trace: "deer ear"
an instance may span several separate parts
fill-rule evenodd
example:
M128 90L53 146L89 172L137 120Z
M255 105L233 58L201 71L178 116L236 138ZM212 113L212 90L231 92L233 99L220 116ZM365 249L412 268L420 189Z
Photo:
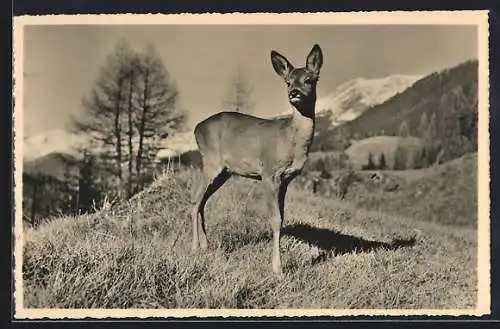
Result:
M288 76L288 74L292 71L293 67L291 63L283 56L277 52L273 50L272 52L271 50L271 60L273 67L277 74L284 78Z
M315 44L307 57L306 63L306 67L317 75L319 75L319 73L323 63L323 56L322 51L319 45Z

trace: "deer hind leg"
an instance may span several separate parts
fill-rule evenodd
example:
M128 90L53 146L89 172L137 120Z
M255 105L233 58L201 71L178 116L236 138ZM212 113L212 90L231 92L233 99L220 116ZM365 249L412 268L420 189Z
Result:
M204 210L206 203L211 196L232 176L227 172L225 168L220 169L211 172L209 175L207 170L205 172L205 178L197 194L195 207L194 207L192 215L193 225L193 234L192 249L197 250L200 246L204 251L208 246L208 241L206 236L205 217Z
M274 273L280 276L283 275L280 252L280 233L284 218L284 205L287 188L289 182L281 179L279 181L267 182L267 199L273 236L272 257L272 268Z

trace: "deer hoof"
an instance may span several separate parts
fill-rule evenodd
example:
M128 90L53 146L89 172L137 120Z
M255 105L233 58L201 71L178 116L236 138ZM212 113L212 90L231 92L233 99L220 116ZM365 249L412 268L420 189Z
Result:
M207 250L208 248L208 242L206 238L205 239L201 238L203 239L200 239L200 246L201 250Z
M284 274L282 270L280 269L278 270L273 270L274 275L278 278L282 279L284 276Z
M281 278L284 275L282 270L281 266L273 266L273 273L277 276Z

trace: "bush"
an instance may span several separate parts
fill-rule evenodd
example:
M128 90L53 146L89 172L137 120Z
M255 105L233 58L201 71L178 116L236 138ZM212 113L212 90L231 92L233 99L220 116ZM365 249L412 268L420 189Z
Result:
M400 145L399 145L396 150L394 154L394 165L393 169L396 170L405 170L407 167L408 154L408 150L402 146Z
M368 161L366 165L362 166L362 170L373 170L377 168L373 160L373 156L371 152L369 152L368 157Z
M379 162L378 169L383 170L385 170L387 167L387 165L384 153L381 153L379 158Z

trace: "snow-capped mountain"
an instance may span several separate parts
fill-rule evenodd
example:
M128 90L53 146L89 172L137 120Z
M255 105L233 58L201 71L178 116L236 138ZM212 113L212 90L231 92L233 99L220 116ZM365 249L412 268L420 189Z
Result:
M337 125L355 119L365 111L371 107L382 103L397 94L403 91L415 83L422 76L408 75L392 75L384 78L369 79L361 78L354 79L340 85L329 94L317 100L316 107L317 113L324 114L327 112L332 112L333 125Z
M330 116L332 127L356 118L372 106L380 104L409 87L421 77L412 75L392 75L384 78L372 79L359 78L351 80L338 86L328 95L319 97L316 104L316 111L319 117ZM89 144L89 139L85 136L73 134L63 129L56 129L24 139L23 160L28 161L42 157L54 152L64 153L79 157L77 149ZM188 130L174 134L162 142L163 149L159 151L157 155L158 159L174 156L197 148L192 128ZM291 114L290 110L270 117L281 117Z
M29 161L40 158L55 152L69 154L77 157L79 156L78 148L88 144L88 137L81 135L73 134L64 129L56 129L25 138L23 144L23 161Z
M370 79L362 78L357 78L346 82L338 86L330 93L325 96L320 95L316 103L316 113L318 117L331 115L332 125L335 126L355 119L366 110L375 105L381 104L393 96L405 90L422 77L415 75L392 75L387 77ZM288 110L276 116L282 116L290 114L292 109Z

